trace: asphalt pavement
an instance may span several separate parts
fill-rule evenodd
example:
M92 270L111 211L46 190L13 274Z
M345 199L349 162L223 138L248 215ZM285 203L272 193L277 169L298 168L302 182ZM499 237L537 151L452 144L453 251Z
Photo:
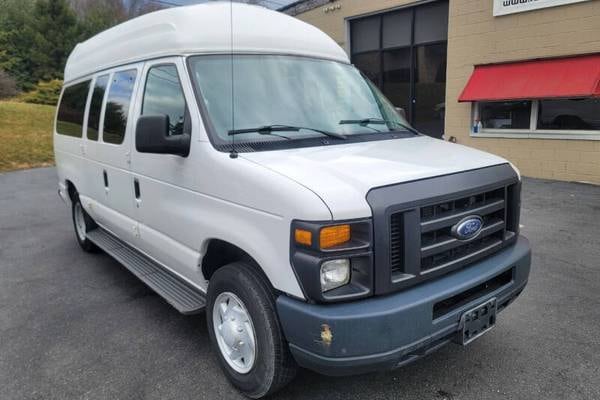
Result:
M53 167L0 174L0 399L230 399L243 398L226 381L210 348L204 314L188 317L181 315L116 262L104 254L88 254L81 251L75 241L69 209L57 196L57 179ZM600 399L600 187L581 184L524 179L522 231L531 241L534 255L529 285L519 299L501 314L494 329L467 347L451 345L413 364L398 370L344 378L329 378L302 370L295 380L273 398L280 399L535 399Z

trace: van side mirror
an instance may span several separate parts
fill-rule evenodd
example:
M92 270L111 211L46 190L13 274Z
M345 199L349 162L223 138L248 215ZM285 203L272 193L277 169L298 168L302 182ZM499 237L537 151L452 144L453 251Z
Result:
M403 119L407 120L407 117L406 112L403 108L399 107L395 107L396 111L401 115Z
M189 155L191 139L190 135L186 133L169 136L169 115L147 115L145 116L140 116L136 125L136 147L137 151L142 153L171 154L186 157Z

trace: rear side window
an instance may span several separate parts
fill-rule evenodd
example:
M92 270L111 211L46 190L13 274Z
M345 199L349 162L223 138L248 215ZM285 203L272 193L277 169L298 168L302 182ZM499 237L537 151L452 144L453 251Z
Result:
M84 115L86 103L90 84L89 80L65 88L61 100L58 111L56 129L58 134L81 138L82 134Z
M124 139L127 123L129 108L137 72L136 70L129 70L125 71L116 72L113 76L109 91L104 118L103 141L107 143L117 144L121 144Z
M168 115L169 119L169 135L178 135L183 133L186 113L186 103L182 88L175 65L162 65L149 69L147 76L142 109L142 115Z
M104 97L108 82L108 75L97 77L90 104L87 129L87 139L97 141L99 129L101 109Z

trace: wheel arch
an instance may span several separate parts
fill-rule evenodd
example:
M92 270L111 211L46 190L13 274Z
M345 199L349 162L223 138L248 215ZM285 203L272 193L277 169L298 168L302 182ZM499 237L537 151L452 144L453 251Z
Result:
M75 185L71 180L67 179L65 182L67 190L68 195L71 201L72 202L73 202L77 199L78 193L77 189Z
M272 288L274 287L268 276L259 263L252 255L240 247L226 240L216 238L206 239L203 248L203 256L200 263L201 268L204 278L209 281L213 274L219 269L229 264L236 262L243 262L247 264L264 276Z

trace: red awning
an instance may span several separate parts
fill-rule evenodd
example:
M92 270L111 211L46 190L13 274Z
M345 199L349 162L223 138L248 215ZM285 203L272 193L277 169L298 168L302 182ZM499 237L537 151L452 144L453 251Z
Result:
M467 84L459 98L460 102L471 101L487 101L556 98L589 97L600 96L600 54L557 59L540 60L500 64L476 66Z

